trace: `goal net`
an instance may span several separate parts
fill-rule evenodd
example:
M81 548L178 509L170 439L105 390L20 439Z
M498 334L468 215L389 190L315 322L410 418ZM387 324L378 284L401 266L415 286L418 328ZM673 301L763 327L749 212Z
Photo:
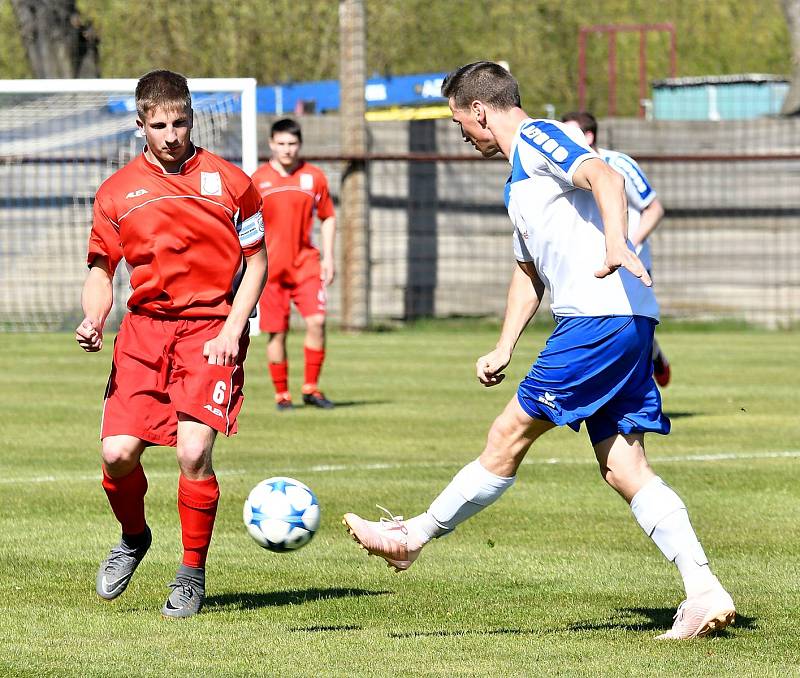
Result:
M73 329L81 319L80 292L86 273L85 258L95 192L105 179L142 151L144 141L135 124L134 79L115 80L0 80L0 293L0 331L53 331ZM189 79L195 113L192 140L197 144L237 164L250 175L257 166L255 79ZM129 290L126 266L119 266L114 283L114 306L106 327L115 330L124 312Z

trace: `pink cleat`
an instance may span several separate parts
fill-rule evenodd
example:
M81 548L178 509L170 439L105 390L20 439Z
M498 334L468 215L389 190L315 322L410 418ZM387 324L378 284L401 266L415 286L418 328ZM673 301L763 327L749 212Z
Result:
M355 541L371 555L378 556L384 559L390 568L394 568L396 572L407 570L416 559L421 551L422 545L409 540L409 530L401 516L395 516L385 508L377 506L387 514L389 518L381 517L379 522L367 521L352 513L345 514L342 521Z
M677 611L672 629L663 634L656 637L657 640L683 640L706 636L712 632L721 630L734 622L736 614L734 604L730 595L718 584L714 588L686 600L682 602Z

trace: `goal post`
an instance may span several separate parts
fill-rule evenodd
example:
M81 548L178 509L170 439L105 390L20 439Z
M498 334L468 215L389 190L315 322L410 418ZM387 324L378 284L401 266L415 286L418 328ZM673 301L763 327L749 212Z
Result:
M140 153L145 142L136 126L134 95L137 79L50 79L46 80L0 80L0 228L0 331L36 331L73 329L81 317L80 292L86 274L85 259L95 191L105 179ZM250 176L258 166L255 78L199 78L188 80L195 112L192 141L240 166ZM121 266L114 280L115 303L107 325L114 330L123 313L129 290L126 267Z
M198 93L232 93L240 95L241 128L241 167L250 176L258 166L256 92L257 82L255 78L188 78L188 84L193 96ZM0 79L0 96L7 94L34 95L81 93L128 93L133 97L138 79L46 79L6 80Z

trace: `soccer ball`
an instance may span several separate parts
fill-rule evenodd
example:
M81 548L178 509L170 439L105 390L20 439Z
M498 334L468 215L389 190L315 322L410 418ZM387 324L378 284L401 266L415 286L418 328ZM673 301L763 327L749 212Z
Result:
M318 501L313 491L302 482L288 477L273 477L262 481L252 489L244 504L243 520L249 534L261 547L276 552L292 551L300 548L310 541L318 528L320 519L320 510Z

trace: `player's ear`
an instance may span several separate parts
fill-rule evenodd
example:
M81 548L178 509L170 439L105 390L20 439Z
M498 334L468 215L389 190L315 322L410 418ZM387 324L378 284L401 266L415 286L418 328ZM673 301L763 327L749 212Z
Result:
M477 100L474 100L471 105L471 113L475 118L478 123L481 127L485 127L486 123L485 108L483 103Z
M193 115L194 113L193 108L190 107L188 110L188 128L190 131L193 127Z

